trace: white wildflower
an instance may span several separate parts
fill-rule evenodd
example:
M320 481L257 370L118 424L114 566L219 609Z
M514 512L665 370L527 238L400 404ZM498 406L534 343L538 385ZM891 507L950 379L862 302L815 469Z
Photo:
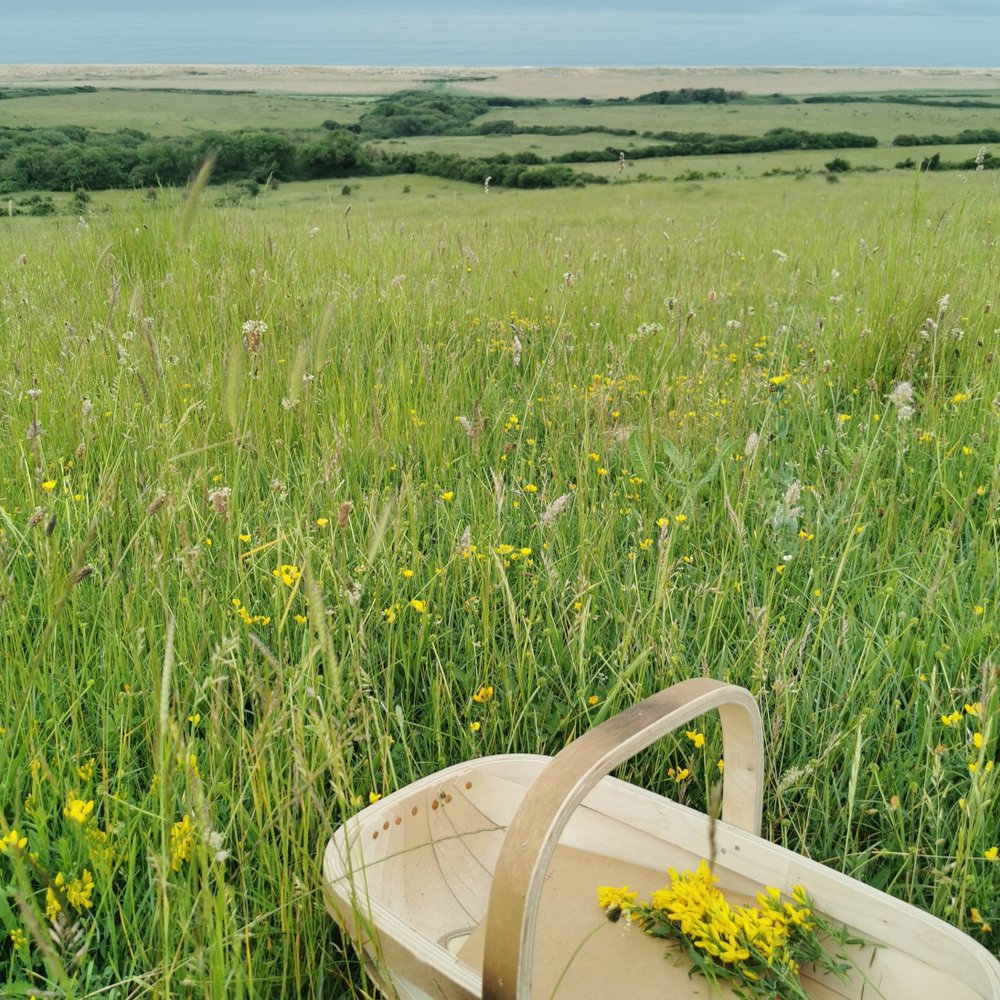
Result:
M252 319L244 322L242 326L243 340L243 344L244 348L252 353L258 353L262 346L264 336L268 330L267 324L260 320Z
M898 418L902 421L907 421L912 418L915 412L913 405L914 398L912 384L908 381L899 381L894 384L892 392L888 396L888 401L896 407Z

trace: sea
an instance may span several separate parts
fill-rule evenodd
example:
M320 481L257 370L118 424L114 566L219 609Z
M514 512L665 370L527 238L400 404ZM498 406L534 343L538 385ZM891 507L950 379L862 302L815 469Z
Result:
M405 2L398 0L115 0L0 0L0 64L261 64L265 65L531 67L747 66L1000 67L1000 2L996 0L609 0L440 0Z

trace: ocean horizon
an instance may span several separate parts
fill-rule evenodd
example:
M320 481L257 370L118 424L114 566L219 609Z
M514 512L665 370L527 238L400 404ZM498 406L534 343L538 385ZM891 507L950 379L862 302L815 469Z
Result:
M4 14L0 34L0 64L124 65L129 64L457 67L856 67L993 68L999 65L1000 5L974 0L909 2L885 0L827 3L763 0L664 3L653 0L627 0L613 10L595 0L521 0L503 5L447 0L417 4L375 0L363 5L313 0L296 0L279 8L259 0L177 0L154 4L136 0L94 0L85 7L69 0L37 0L33 5Z

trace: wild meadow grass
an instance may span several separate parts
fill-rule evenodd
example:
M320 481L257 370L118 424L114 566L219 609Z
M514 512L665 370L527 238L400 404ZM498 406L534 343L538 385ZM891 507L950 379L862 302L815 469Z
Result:
M333 828L372 799L464 757L507 752L549 752L634 701L685 676L711 676L746 685L760 701L767 732L764 835L938 915L1000 950L998 594L1000 189L989 175L724 185L688 191L653 184L558 192L391 197L227 211L131 196L81 221L9 219L0 224L0 691L0 993L17 996L371 996L371 989L322 906L319 852ZM623 776L701 808L718 776L719 732L707 719L703 748L683 736L644 753Z

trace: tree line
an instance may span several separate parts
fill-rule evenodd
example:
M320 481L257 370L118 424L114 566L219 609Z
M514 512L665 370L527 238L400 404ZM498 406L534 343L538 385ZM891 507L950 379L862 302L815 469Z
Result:
M67 192L185 185L209 156L214 157L213 183L249 181L261 184L271 181L298 181L394 174L419 174L478 183L491 174L494 184L522 188L546 188L588 183L606 183L606 179L548 162L531 152L476 158L430 152L391 151L363 144L355 134L341 130L303 134L260 131L208 132L181 138L155 138L131 128L104 133L75 126L54 129L0 128L0 194L37 190Z

